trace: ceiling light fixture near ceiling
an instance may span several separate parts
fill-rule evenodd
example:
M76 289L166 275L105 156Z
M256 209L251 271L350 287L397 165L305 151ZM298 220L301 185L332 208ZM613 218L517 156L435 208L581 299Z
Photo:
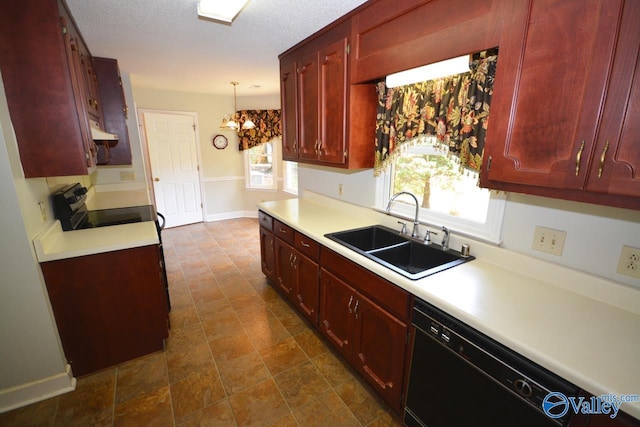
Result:
M236 131L239 130L239 118L237 107L237 101L236 88L239 83L234 81L229 83L234 86L234 113L231 115L224 115L222 122L221 129L228 129ZM248 117L243 120L242 129L245 130L255 128L255 124Z
M419 67L386 76L386 87L393 87L402 86L425 81L432 80L452 75L469 72L469 55L462 56Z
M230 25L250 0L198 0L197 7L198 16L218 22Z

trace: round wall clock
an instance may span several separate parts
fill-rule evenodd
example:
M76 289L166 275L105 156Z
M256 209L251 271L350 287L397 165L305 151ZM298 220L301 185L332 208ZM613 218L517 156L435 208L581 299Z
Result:
M212 142L214 147L218 149L223 149L227 147L228 143L228 142L227 138L223 135L217 135L213 138Z

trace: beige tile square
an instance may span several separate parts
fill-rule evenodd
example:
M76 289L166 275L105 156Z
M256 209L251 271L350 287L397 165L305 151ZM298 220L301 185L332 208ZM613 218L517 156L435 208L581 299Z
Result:
M309 360L305 353L300 348L292 336L270 347L261 349L260 348L259 352L265 364L273 376L281 372Z
M238 332L232 335L218 337L209 341L209 345L214 358L217 364L222 365L236 358L246 355L255 351L251 340L242 328Z
M313 364L309 360L283 372L273 378L288 404L293 409L297 409L317 399L319 395L326 394L331 388L324 378Z
M161 427L165 426L170 427L174 425L173 421L171 405L171 400L169 392L169 386L165 386L158 389L139 396L120 404L116 405L114 413L114 427L122 427L129 426L133 427L142 426L156 426Z
M308 357L313 358L325 352L329 351L327 346L321 338L313 329L308 329L294 336L294 338L299 345L308 356Z
M359 379L353 378L335 387L336 392L349 408L358 420L364 425L366 425L375 420L384 416L386 412L386 405L365 385Z
M318 397L317 399L301 408L294 410L294 415L300 426L311 427L324 427L328 426L337 427L359 427L360 424L347 407L338 396L335 392L331 391Z
M224 399L216 403L194 412L176 423L176 427L227 427L235 425L235 420L228 399Z
M217 372L214 368L196 373L194 373L170 386L174 417L178 420L215 403L225 398L225 393L221 382Z
M252 353L236 358L226 363L218 365L219 372L226 391L228 395L232 395L248 388L270 377L269 371L263 363L261 358L257 352Z
M160 352L119 365L117 369L116 396L116 404L122 403L168 385L168 377L165 357L164 353Z
M48 427L53 425L54 418L60 398L60 396L55 397L4 413L0 413L0 426L7 427L21 427L25 426L42 427Z
M240 427L249 426L263 426L268 425L289 415L290 411L272 379L268 379L228 398L230 402L236 421Z
M214 362L208 343L205 341L203 336L201 342L183 347L182 349L174 347L172 351L166 353L166 360L168 371L169 382L172 383L183 379L192 374L211 369L215 367Z
M111 426L113 419L113 413L116 377L116 368L107 370L78 379L76 389L61 396L56 416L54 425L64 426L77 425L106 426Z
M354 375L347 366L346 363L333 354L330 350L312 358L312 361L331 386L335 387L353 379Z

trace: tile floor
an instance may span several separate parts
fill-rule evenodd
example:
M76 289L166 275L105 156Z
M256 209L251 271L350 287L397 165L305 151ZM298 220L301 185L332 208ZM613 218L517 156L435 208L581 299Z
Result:
M267 283L261 270L257 219L238 219L211 223L202 223L165 230L163 235L172 304L170 336L165 350L79 379L75 391L0 415L0 426L322 426L398 426L402 423L390 410L329 348L318 336Z

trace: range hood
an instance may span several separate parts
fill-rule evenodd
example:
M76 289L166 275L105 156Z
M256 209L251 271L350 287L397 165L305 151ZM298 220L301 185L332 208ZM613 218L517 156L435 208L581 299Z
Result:
M99 123L93 120L90 120L90 125L92 137L93 141L118 141L119 138L117 134L108 133L103 130L99 128Z

